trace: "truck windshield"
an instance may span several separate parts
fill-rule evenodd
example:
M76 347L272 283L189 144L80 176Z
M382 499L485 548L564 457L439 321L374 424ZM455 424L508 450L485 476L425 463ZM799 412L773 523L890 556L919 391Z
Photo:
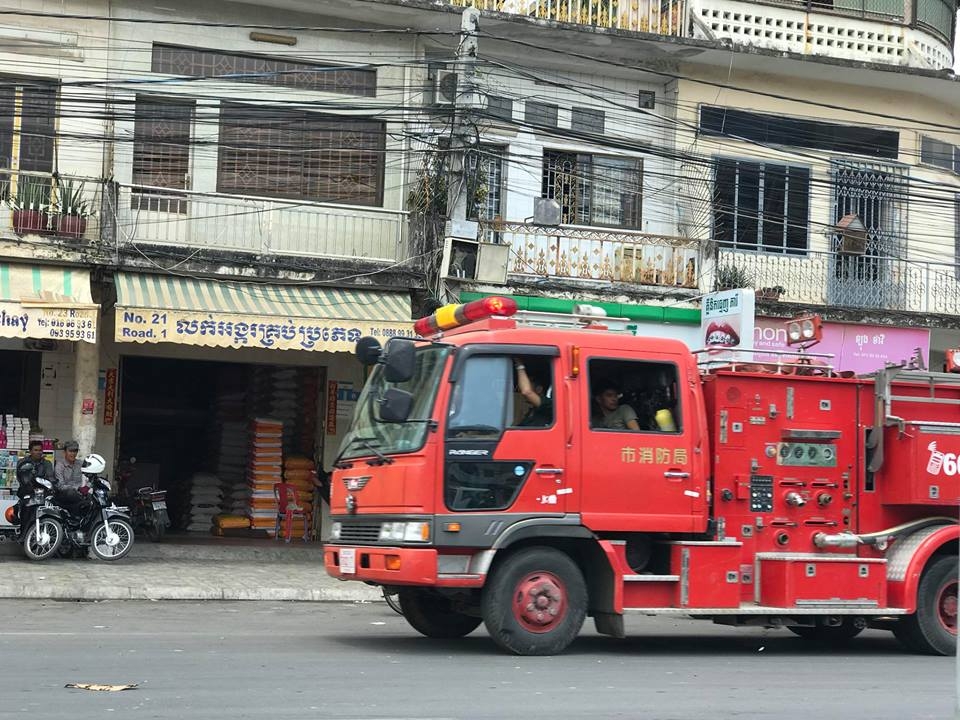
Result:
M358 399L356 411L349 430L341 443L339 458L346 459L371 455L410 452L420 449L423 445L428 428L428 423L439 386L439 379L450 351L449 347L433 345L420 348L416 351L416 363L413 377L408 381L401 383L387 383L384 368L378 365L371 374ZM380 421L377 409L377 400L386 389L393 387L412 393L413 405L408 421L401 423L388 423Z

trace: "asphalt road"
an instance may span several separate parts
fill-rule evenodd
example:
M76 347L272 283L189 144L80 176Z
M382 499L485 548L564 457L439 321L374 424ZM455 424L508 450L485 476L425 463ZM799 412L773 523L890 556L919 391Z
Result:
M723 628L702 622L630 616L626 642L603 638L587 629L562 657L520 658L499 653L481 629L462 641L432 641L419 636L382 603L172 602L109 601L97 603L0 600L0 718L31 717L39 719L134 718L380 719L405 718L633 718L651 720L794 718L825 720L953 718L955 675L953 659L912 656L901 650L888 632L868 631L844 652L815 649L786 631ZM117 693L64 688L67 683L138 684L137 688Z

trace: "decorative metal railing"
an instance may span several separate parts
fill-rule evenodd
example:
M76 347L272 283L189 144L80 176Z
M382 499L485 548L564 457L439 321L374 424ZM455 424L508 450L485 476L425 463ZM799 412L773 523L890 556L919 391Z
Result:
M816 305L851 308L943 314L960 314L960 265L898 259L873 255L857 256L811 251L801 254L755 253L720 249L717 268L733 268L744 271L756 288L779 288L779 300Z
M622 230L573 226L548 227L528 224L490 221L481 223L481 237L494 237L511 246L511 257L507 272L514 274L588 281L608 281L696 289L699 281L699 242L691 239Z
M686 0L449 0L450 4L461 7L474 7L483 11L491 11L552 21L674 36L683 36L686 19Z

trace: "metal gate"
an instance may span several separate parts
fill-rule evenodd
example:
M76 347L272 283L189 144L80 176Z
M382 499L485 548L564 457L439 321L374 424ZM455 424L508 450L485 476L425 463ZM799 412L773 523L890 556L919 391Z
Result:
M856 214L867 229L866 251L864 255L838 255L839 237L832 237L828 290L828 301L831 305L868 308L902 309L906 307L907 289L899 271L903 261L907 222L908 175L905 168L891 165L881 165L834 159L831 164L834 193L834 222L851 213Z

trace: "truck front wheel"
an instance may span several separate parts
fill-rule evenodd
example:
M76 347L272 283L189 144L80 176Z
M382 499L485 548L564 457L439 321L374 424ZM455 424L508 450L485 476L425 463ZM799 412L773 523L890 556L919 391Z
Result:
M438 639L463 638L479 626L481 619L461 613L455 610L450 599L431 590L418 588L406 588L400 590L398 597L403 616L413 628L425 636Z
M552 548L532 547L517 552L495 567L482 594L482 616L489 634L500 647L518 655L549 655L561 652L573 641L581 629L586 613L588 596L582 572L570 557Z
M938 558L925 569L918 588L916 612L899 620L894 626L893 633L904 646L917 653L936 655L951 655L956 653L958 609L958 558L951 555Z

